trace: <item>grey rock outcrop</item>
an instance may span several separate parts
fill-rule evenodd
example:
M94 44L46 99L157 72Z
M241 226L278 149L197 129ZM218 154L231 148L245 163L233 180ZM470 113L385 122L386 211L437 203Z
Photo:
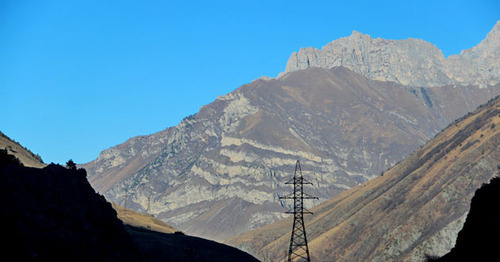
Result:
M390 81L406 85L428 87L450 85L478 86L482 87L495 84L500 82L500 22L497 22L491 31L483 41L473 48L463 51L458 55L452 55L446 58L438 48L430 43L419 39L391 40L372 38L368 35L353 31L351 36L336 40L319 49L309 47L293 53L288 60L285 71L280 76L287 73L312 67L331 68L341 66L348 68L373 80Z

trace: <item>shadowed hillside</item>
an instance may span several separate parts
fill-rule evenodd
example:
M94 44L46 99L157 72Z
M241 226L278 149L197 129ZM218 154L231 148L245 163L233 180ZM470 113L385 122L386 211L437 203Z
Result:
M500 259L500 254L498 251L498 239L500 235L500 200L500 177L496 177L488 184L486 184L476 191L471 203L471 208L463 228L459 233L455 246L450 252L441 258L433 261L449 262L454 261L491 261Z
M377 178L340 194L336 197L312 209L314 216L306 216L306 224L311 254L317 261L422 261L427 256L442 256L451 249L469 211L471 199L474 193L483 183L487 183L497 172L500 156L500 98L497 97L472 113L451 124L433 139L412 154L406 159ZM226 242L247 251L265 261L279 261L285 257L290 237L291 219L285 219L231 239Z
M42 169L25 167L14 157L1 150L0 155L0 213L4 226L3 235L4 239L8 239L7 243L2 244L2 256L19 261L32 260L39 260L44 261L65 259L75 261L137 261L141 256L139 250L134 247L131 240L110 204L101 196L95 193L86 179L86 173L84 169L74 170L67 169L61 166L52 164Z
M111 204L93 190L87 180L85 170L73 168L68 169L58 165L51 164L42 169L26 167L19 160L2 149L0 154L0 214L4 227L2 237L8 241L0 246L1 261L176 261L257 261L255 258L237 249L212 241L179 234L164 234L137 227L123 226ZM155 230L168 230L168 226L162 223L156 223L150 215L130 214L122 210L130 224L153 226Z

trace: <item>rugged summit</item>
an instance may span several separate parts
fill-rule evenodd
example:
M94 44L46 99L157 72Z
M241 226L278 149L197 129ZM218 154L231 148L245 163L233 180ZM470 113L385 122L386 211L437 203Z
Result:
M430 43L419 39L391 40L372 38L368 35L353 31L351 36L336 40L328 44L321 49L311 48L304 48L297 52L292 53L284 71L281 76L287 73L312 67L330 68L343 66L374 80L390 81L406 85L428 87L450 85L462 85L469 86L473 85L482 87L498 83L500 79L500 20L483 41L471 49L462 51L459 55L452 55L446 58L438 48Z
M313 216L306 217L306 224L311 255L318 261L424 261L426 256L441 256L450 251L470 209L470 203L475 191L499 173L500 144L500 96L475 112L452 124L428 143L417 150L406 159L380 176L364 184L343 192L336 197L313 208ZM292 219L288 218L229 240L228 243L254 254L264 261L283 261L289 243ZM490 225L498 227L498 222L489 222ZM487 214L494 214L499 212L491 211Z
M122 144L102 152L96 160L86 165L91 184L111 201L135 210L152 214L187 233L215 239L223 239L258 227L283 217L282 204L277 198L286 190L281 186L292 175L294 163L299 159L314 185L311 193L324 201L341 192L375 177L421 145L451 121L473 109L500 91L499 85L481 89L449 86L428 89L403 86L394 83L370 80L343 67L328 69L314 68L293 72L278 79L258 80L243 86L205 106L196 115L185 118L179 125L149 136L136 137Z

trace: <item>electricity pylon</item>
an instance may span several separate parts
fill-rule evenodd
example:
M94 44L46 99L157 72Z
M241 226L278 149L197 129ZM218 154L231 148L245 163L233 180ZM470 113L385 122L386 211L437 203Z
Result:
M305 214L311 214L313 213L304 209L303 200L306 199L319 199L316 197L311 196L303 192L303 185L308 184L313 185L303 178L299 160L297 160L293 179L284 184L293 184L293 193L286 196L280 197L280 199L293 199L294 203L293 210L287 211L286 213L295 215L294 216L292 231L287 261L292 261L292 256L299 259L299 261L310 261L310 257L307 242L305 226L303 216Z

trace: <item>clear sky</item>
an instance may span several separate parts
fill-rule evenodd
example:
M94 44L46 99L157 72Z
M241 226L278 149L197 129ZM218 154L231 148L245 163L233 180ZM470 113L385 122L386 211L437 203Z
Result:
M56 0L0 0L0 130L41 156L45 162L65 163L70 157L79 164L96 159L100 151L123 142L133 136L150 134L178 124L185 116L196 113L200 107L211 102L219 95L223 95L263 75L274 77L284 69L289 55L303 47L322 47L333 40L350 35L352 30L387 39L421 38L434 44L447 56L475 46L482 40L500 18L500 0L444 1L291 1L272 0L262 1L165 1L155 0L125 1L88 0L82 1Z

